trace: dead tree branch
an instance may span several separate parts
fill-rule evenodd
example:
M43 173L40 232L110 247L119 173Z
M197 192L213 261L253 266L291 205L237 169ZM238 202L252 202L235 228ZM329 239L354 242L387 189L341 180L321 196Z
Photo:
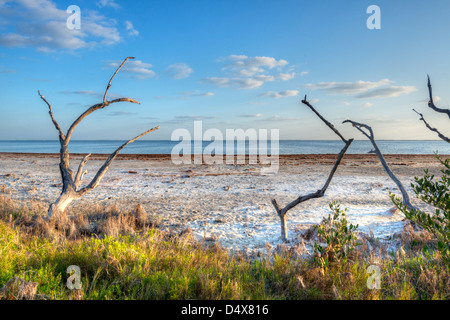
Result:
M134 138L129 140L114 151L108 158L102 166L98 171L94 178L92 180L86 187L79 190L78 192L80 196L84 195L85 194L91 190L97 187L99 184L104 175L109 168L112 162L123 148L129 144L133 142L147 134L156 130L161 126L157 126L157 127L150 129Z
M128 59L134 59L134 57L127 57L116 70L110 79L105 90L102 103L93 105L80 115L72 124L69 128L66 135L64 135L58 123L54 117L50 103L38 92L39 96L47 105L49 109L49 113L52 121L59 134L60 146L60 162L59 166L63 185L62 191L59 197L54 203L50 205L48 212L48 217L51 218L54 213L64 212L65 208L74 200L82 196L93 189L98 186L106 172L109 168L112 162L124 147L151 132L159 129L159 126L148 130L123 144L111 154L88 185L80 189L82 183L83 177L87 171L82 171L91 154L85 155L78 167L75 177L69 163L69 151L68 146L74 130L83 119L96 110L102 109L114 103L123 102L127 102L139 104L136 100L129 98L120 98L108 101L106 97L111 85L113 79Z
M448 109L444 109L436 107L433 101L432 88L429 75L427 75L428 79L428 85L429 97L430 99L428 103L428 106L435 111L441 113L445 113L450 119L450 110Z
M423 121L426 126L429 130L437 133L440 139L441 139L447 142L448 143L450 143L450 138L447 137L440 132L435 128L430 126L426 120L425 119L422 113L420 113L414 109L412 110L417 113L420 117L420 120Z
M53 123L59 134L59 137L60 141L65 140L65 137L57 121L55 120L50 103L47 101L43 95L42 96L40 92L38 89L38 93L40 97L47 105L49 109L49 114Z
M390 169L384 157L376 143L372 128L366 124L360 123L350 120L346 120L342 123L351 123L353 127L354 127L358 130L370 140L374 148L375 152L379 158L382 165L385 170L389 176L394 182L402 193L403 201L403 205L413 208L415 207L411 205L409 196L406 190L400 181L393 173Z
M334 165L323 187L315 192L313 193L298 197L297 199L291 202L284 207L280 207L276 200L272 198L272 203L280 219L281 225L281 237L284 242L287 242L287 212L299 204L305 201L315 198L323 197L343 157L350 145L353 141L353 139L348 140L343 137L338 130L317 111L307 100L306 94L305 97L302 101L302 103L309 107L330 129L338 135L345 144L343 148L340 152Z
M428 106L433 110L440 113L444 113L448 115L450 119L450 110L436 107L433 101L432 88L430 78L428 75L428 83L429 99ZM450 143L450 138L444 135L437 129L431 126L425 119L422 113L420 113L414 109L412 110L417 113L420 117L420 120L423 121L426 126L429 130L437 133L440 139L444 140L448 143Z
M82 179L85 173L87 173L87 171L83 171L84 166L88 160L91 155L92 154L86 154L80 163L74 180L75 188L78 189L82 182Z

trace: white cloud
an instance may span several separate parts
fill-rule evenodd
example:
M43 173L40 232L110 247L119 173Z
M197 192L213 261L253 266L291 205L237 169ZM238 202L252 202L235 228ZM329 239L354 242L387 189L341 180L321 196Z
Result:
M230 86L230 80L229 78L213 77L209 77L202 80L205 82L221 87L226 87Z
M293 73L282 73L278 74L278 78L281 80L286 81L294 78L295 76L295 72L291 72Z
M217 117L215 116L197 116L189 115L187 116L176 116L173 121L195 121L206 120L217 119Z
M277 115L276 115L263 119L259 119L259 121L277 122L282 121L291 121L300 120L295 118L289 117L285 117Z
M0 36L0 46L15 47L32 47L41 52L51 52L59 49L68 50L75 50L83 48L90 48L102 45L111 45L117 43L121 40L121 36L115 25L115 21L104 16L95 11L86 9L82 13L81 29L77 29L71 30L67 28L67 18L71 15L66 12L66 8L62 9L58 9L55 3L50 0L19 0L15 1L4 1L2 9L0 11L0 20L7 26Z
M278 92L269 91L261 94L258 96L269 96L275 98L279 98L293 96L297 96L299 92L298 90L287 90Z
M236 78L232 79L228 78L212 77L207 78L203 79L203 82L209 83L219 87L225 87L236 86L242 89L253 89L258 88L264 84L264 80L266 80L266 78L260 77L259 79L255 78ZM272 80L268 80L266 81L270 81Z
M390 84L391 81L388 79L383 79L377 82L366 81L348 82L320 82L316 84L306 84L305 87L314 90L320 89L328 93L335 94L347 94L351 95L360 93L365 92L370 89L379 87L381 86Z
M300 76L304 76L310 73L307 71L302 71L300 74Z
M134 112L120 111L113 111L106 114L109 116L127 116L136 115L138 114Z
M180 92L180 94L187 96L199 97L206 96L213 96L216 94L212 92L205 92L203 93L198 90L194 90L196 91L190 91Z
M339 94L350 95L359 98L377 98L396 97L400 95L410 93L417 90L414 86L395 86L391 85L392 81L388 79L382 79L376 82L368 81L344 82L320 82L316 84L306 84L305 87L314 90L321 90L331 94Z
M369 102L365 102L367 103L363 103L362 106L366 108L369 107L373 106L373 104Z
M272 80L267 80L262 77L257 78L235 79L233 79L230 83L231 85L235 85L243 89L253 89L261 87L264 84L265 80L268 81L274 81Z
M97 6L99 6L101 8L105 7L109 7L117 10L118 9L120 8L120 5L115 2L115 0L100 0L97 2Z
M255 114L241 114L240 117L249 118L258 118L263 116L263 114L259 113Z
M102 99L104 94L104 92L99 92L91 90L66 90L59 92L62 94L72 94L84 96L89 96ZM108 92L107 98L109 99L113 99L121 97L120 95Z
M259 105L263 105L266 103L262 102L247 102L247 104L252 105L261 106Z
M150 64L144 62L140 60L128 60L124 65L121 70L122 71L133 75L133 77L140 79L146 79L152 77L153 77L157 74L150 68L154 67ZM118 68L122 61L114 61L107 63L106 67Z
M169 76L175 79L182 79L191 76L189 75L195 71L185 63L176 63L171 65L167 68L166 72L169 73Z
M233 86L242 89L255 89L261 87L264 83L279 80L286 81L291 79L295 76L295 72L289 73L280 73L281 69L289 64L286 60L280 59L278 60L272 57L259 56L253 57L249 57L245 55L232 55L218 59L218 61L226 64L220 69L227 75L224 77L207 77L202 81L221 87L229 87ZM274 71L280 72L277 75Z
M62 91L59 93L66 94L70 94L85 95L94 96L98 97L103 96L103 93L90 90L64 90L66 91Z
M129 35L132 36L138 36L139 34L139 33L134 27L132 23L133 22L126 20L128 21L125 21L126 30L127 30Z
M278 67L286 66L288 63L287 61L282 59L278 60L272 57L259 56L255 57L250 57L243 55L231 55L228 57L219 59L219 61L225 61L230 60L232 64L230 64L224 68L229 69L234 72L241 72L244 70L246 71L247 75L251 76L262 71L264 67L271 69Z
M413 92L417 90L414 86L391 86L391 87L375 89L368 92L362 93L357 95L356 97L359 98L377 98L396 97L403 94L407 94Z

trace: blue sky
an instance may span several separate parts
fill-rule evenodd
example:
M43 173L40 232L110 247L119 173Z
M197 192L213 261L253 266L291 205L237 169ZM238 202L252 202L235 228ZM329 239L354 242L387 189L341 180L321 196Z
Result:
M114 104L89 116L77 128L72 139L128 139L153 126L162 126L144 139L169 139L174 129L181 128L192 130L194 120L202 120L204 128L232 129L278 128L282 139L336 139L335 135L300 102L305 94L315 107L347 137L365 139L358 131L340 123L347 118L372 125L377 139L438 139L436 135L428 131L411 108L421 111L430 123L448 135L448 120L427 108L426 76L430 73L436 105L443 107L450 105L450 45L448 41L450 1L295 1L235 0L134 1L108 0L74 1L30 0L10 1L0 0L0 85L3 89L0 98L0 139L57 139L57 134L51 123L46 106L36 93L39 89L52 105L55 116L65 130L87 107L99 102L109 79L117 66L126 56L133 56L137 59L128 62L113 81L109 98L130 97L140 100L140 105L126 103ZM378 5L381 11L381 29L369 30L365 23L370 15L366 11L369 5ZM67 29L66 19L71 15L65 11L71 5L79 6L81 14L80 30Z

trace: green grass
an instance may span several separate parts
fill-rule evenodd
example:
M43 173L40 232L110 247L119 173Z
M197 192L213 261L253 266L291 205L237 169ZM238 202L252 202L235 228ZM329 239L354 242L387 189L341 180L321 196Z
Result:
M218 246L194 242L182 237L168 237L158 228L142 229L132 233L114 236L98 235L71 237L58 236L48 237L37 234L17 222L27 213L22 209L10 214L6 211L0 214L0 287L4 286L13 276L38 283L37 293L42 297L53 299L158 299L250 299L254 300L293 299L450 299L450 269L436 253L408 250L404 254L390 257L384 253L379 256L374 252L359 250L343 264L332 264L324 269L312 259L302 260L288 250L281 250L254 260L238 255L232 255L226 250ZM65 272L70 265L80 266L82 287L81 292L69 290L66 284L69 275ZM370 275L366 273L368 266L375 263L382 269L381 290L368 289L367 280Z

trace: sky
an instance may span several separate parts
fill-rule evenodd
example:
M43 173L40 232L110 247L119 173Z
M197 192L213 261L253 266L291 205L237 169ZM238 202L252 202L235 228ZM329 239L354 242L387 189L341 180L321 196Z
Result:
M372 126L376 138L392 140L415 139L419 140L440 139L426 128L412 108L423 113L428 122L445 134L450 133L447 119L428 108L427 73L431 78L436 106L447 108L450 104L450 43L447 38L450 33L450 1L321 0L317 1L215 0L152 0L146 1L96 0L82 1L26 0L0 1L0 140L57 140L57 133L51 122L47 106L38 95L38 89L52 106L54 115L64 131L83 112L92 105L101 102L109 79L124 58L131 56L113 80L106 99L128 97L138 100L141 104L115 103L86 117L75 130L73 140L127 140L150 128L160 125L160 129L147 135L144 139L170 140L173 130L184 128L193 132L194 121L202 121L204 130L215 127L225 133L225 129L279 129L280 139L318 140L339 138L301 102L304 97L347 138L366 139L360 132L341 121L349 119ZM374 16L366 10L371 4L380 7L379 29L369 29L366 21ZM79 7L79 20L72 10L66 11L72 5Z

